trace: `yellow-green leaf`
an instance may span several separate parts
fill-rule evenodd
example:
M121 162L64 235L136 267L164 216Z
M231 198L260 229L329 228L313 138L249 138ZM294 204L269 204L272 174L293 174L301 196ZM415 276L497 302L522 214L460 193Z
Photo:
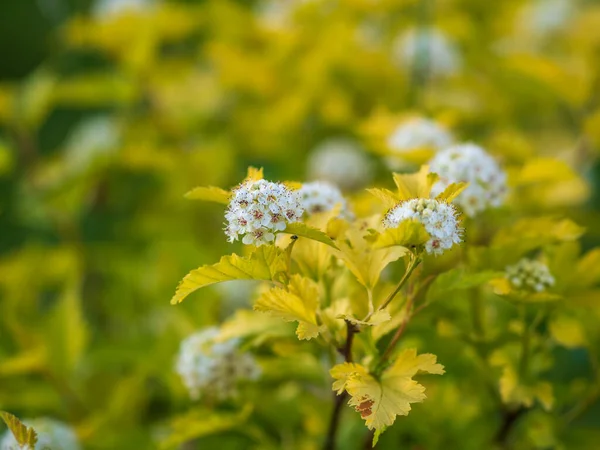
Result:
M34 429L25 425L15 416L7 412L0 411L0 416L7 426L20 446L23 447L28 446L28 448L34 448L38 440L37 435Z
M383 202L386 208L390 209L400 203L401 201L397 194L387 189L375 188L371 189L367 189L367 193L368 192Z
M549 328L552 338L561 345L567 348L574 348L586 346L587 340L583 329L580 322L573 318L562 315L553 318L550 322Z
M279 274L287 270L287 261L282 250L272 246L260 246L248 257L242 257L235 254L222 257L218 263L211 265L206 265L192 271L184 277L177 288L176 292L171 300L171 304L177 304L184 300L187 296L200 288L224 281L248 279L265 280L275 280Z
M402 174L394 173L393 176L394 181L398 189L398 196L401 201L405 201L415 198L429 198L432 186L438 181L439 177L434 173L429 173L429 166L423 165L419 171L419 172L411 174Z
M193 189L185 194L185 198L190 199L207 201L214 202L227 205L229 202L231 194L230 192L217 187L211 186L206 187L197 187Z
M264 177L263 168L259 169L251 166L249 167L248 168L247 175L245 181L258 181L263 179Z
M376 285L379 280L381 273L389 263L397 260L407 254L410 251L406 248L398 246L389 248L375 249L371 243L365 238L365 234L371 226L375 226L374 222L379 220L375 217L361 222L357 222L348 227L342 227L336 241L339 251L334 251L335 256L343 260L348 268L361 284L368 289L372 289Z
M340 314L335 318L346 320L355 325L376 326L388 321L392 319L388 311L382 310L377 310L367 321L361 320L356 318L350 314Z
M168 450L178 448L183 444L197 438L223 432L241 425L247 420L252 411L252 407L248 405L238 412L221 412L200 408L194 409L171 420L167 427L166 432L167 436L159 443L159 450Z
M426 243L430 237L422 223L416 220L405 220L396 228L388 229L378 235L374 245L375 248L384 248L397 246L406 247L418 246Z
M444 367L436 362L436 356L431 354L424 354L417 356L416 349L407 349L401 353L390 367L385 370L379 379L370 374L363 365L351 363L344 363L333 367L330 372L335 381L332 388L339 394L345 390L350 396L349 405L354 407L361 415L369 429L381 430L393 424L398 415L407 415L411 409L411 403L421 402L426 398L423 386L411 378L419 372L438 374L444 374Z
M457 183L452 183L445 188L443 192L436 196L436 200L443 201L450 203L462 193L469 183L463 182L455 182Z
M309 226L304 223L300 222L295 222L287 225L283 233L292 234L300 237L304 237L316 241L320 242L329 246L335 249L337 249L335 242L328 236L323 232L315 228Z
M296 274L291 277L290 282L286 289L275 287L266 292L261 295L254 305L254 309L258 311L265 312L289 322L298 321L298 327L296 333L299 339L310 339L319 335L320 327L317 321L317 310L319 302L319 289L317 284L311 280Z

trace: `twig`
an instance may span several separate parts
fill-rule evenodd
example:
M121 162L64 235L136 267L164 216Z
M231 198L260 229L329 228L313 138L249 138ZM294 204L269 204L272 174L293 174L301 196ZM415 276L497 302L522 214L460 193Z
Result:
M330 420L326 440L322 450L335 450L336 445L337 433L341 416L342 408L347 398L348 395L345 391L339 395L334 394L334 406ZM358 330L352 323L346 320L347 336L344 348L339 350L346 362L353 362L352 351L354 336Z

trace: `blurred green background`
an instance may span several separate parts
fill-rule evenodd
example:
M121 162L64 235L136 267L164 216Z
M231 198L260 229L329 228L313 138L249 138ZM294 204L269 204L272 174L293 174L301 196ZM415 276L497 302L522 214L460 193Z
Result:
M561 179L521 197L518 207L531 213L569 214L588 229L585 247L600 243L598 164L600 145L600 3L590 0L395 0L279 1L5 0L0 3L0 343L0 408L24 417L52 416L74 425L86 449L154 449L162 427L172 416L186 411L191 403L172 366L180 340L198 328L224 319L241 301L225 290L213 289L174 308L168 304L177 282L188 270L240 249L225 243L221 208L184 201L183 194L196 185L233 186L243 178L247 165L263 166L269 179L302 180L310 176L306 163L315 147L331 139L350 139L372 162L377 183L387 179L389 173L378 153L378 141L408 114L426 115L446 124L460 140L478 142L509 166L520 166L535 156L555 156L566 163ZM308 384L327 377L317 369L306 369L295 382L280 382L270 403L290 420L282 425L265 407L257 419L281 448L315 448L322 426L305 411L326 406L317 396L297 408L288 406ZM423 54L406 55L403 44L414 30L438 30L444 41ZM228 433L205 438L200 448L250 448L248 438ZM403 448L482 448L451 441L474 422L465 421L443 441ZM566 380L585 372L585 358L571 355ZM450 411L459 400L457 392L444 399ZM597 429L600 410L585 419ZM574 444L570 448L596 448L591 444Z

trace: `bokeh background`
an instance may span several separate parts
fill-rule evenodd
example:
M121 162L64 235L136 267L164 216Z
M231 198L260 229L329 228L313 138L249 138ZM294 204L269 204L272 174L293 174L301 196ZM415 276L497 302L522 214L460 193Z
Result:
M175 307L168 304L177 282L189 270L240 248L224 242L222 208L186 201L182 195L196 185L233 186L243 178L248 164L264 168L269 179L304 180L314 175L314 152L324 145L356 148L367 159L375 183L390 176L380 149L382 140L408 115L423 115L442 123L460 140L478 142L508 166L520 166L537 156L556 156L564 165L548 167L553 183L521 192L519 208L568 215L587 228L584 247L600 244L600 164L600 3L592 0L197 0L3 0L0 7L0 406L22 417L52 416L74 425L86 449L155 449L169 420L194 408L173 368L180 340L202 326L219 322L248 301L246 289L212 289ZM310 413L329 404L317 396L300 399L308 384L327 381L318 368L289 364L277 368L290 380L273 382L273 396L253 413L274 448L314 448L324 425ZM435 440L416 416L405 423L405 448L483 448L457 440L472 432L477 413L455 392L432 404L428 417L438 427L464 406L466 418ZM204 448L261 448L254 436L216 425L196 444ZM574 433L587 439L567 448L597 448L599 405L580 419ZM587 358L574 352L558 379L570 380L587 372ZM221 426L241 418L221 412ZM346 185L348 193L367 183L368 179ZM359 432L345 430L346 442Z

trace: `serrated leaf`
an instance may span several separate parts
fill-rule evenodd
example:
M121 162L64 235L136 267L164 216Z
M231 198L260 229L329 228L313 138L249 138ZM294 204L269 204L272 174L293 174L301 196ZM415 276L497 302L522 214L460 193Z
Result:
M304 237L327 245L335 249L339 249L338 248L333 240L323 232L315 228L309 226L302 222L295 222L287 225L285 230L283 232L288 234L292 234L300 237Z
M218 203L221 204L228 205L230 200L231 194L230 192L220 188L212 186L206 187L197 187L188 192L184 196L185 198L195 200L200 200Z
M28 446L33 449L37 442L38 438L34 429L23 424L16 416L4 411L0 411L0 416L7 426L20 446L23 447Z
M390 209L396 205L401 202L400 198L393 192L387 189L377 188L373 188L371 189L367 189L367 193L368 192L383 202L386 208Z
M389 248L375 249L365 237L365 233L369 233L368 231L379 219L376 217L362 221L358 221L349 226L344 224L338 231L338 238L336 242L340 251L334 251L334 255L343 260L348 268L360 283L368 289L372 289L376 285L379 280L381 272L392 262L406 255L410 251L406 248L397 246Z
M409 174L402 174L394 173L393 176L394 181L398 189L398 198L402 201L404 201L416 198L429 198L432 186L438 181L439 177L435 174L429 172L429 166L423 165L417 173Z
M388 427L383 427L383 428L375 430L373 437L372 444L373 449L377 444L381 435L387 428Z
M264 177L263 168L258 169L254 167L250 166L251 167L248 167L247 175L245 181L258 181L263 179Z
M465 182L456 182L450 184L445 188L443 192L436 196L436 200L442 201L450 203L460 195L469 184Z
M258 298L254 306L255 311L265 312L289 322L298 321L298 326L296 333L299 339L304 339L308 340L317 337L320 331L320 327L317 321L317 310L319 302L319 290L318 286L314 281L296 274L291 277L290 282L286 289L275 287L264 293Z
M345 320L355 325L376 326L388 321L392 319L388 311L382 310L378 310L366 321L360 320L349 314L339 314L336 318Z
M375 248L385 248L398 246L405 247L410 247L425 244L430 238L430 237L422 223L416 220L405 220L396 228L387 229L378 235L374 245Z
M363 365L352 363L345 363L334 366L330 371L331 376L336 380L331 388L339 394L345 390L350 396L349 405L355 408L361 415L369 429L381 430L392 425L398 415L407 415L411 409L410 403L421 402L426 398L423 386L411 378L419 372L438 374L444 374L444 367L436 362L436 356L431 354L424 354L417 356L416 349L406 349L398 356L392 365L385 370L379 379L368 373L367 369Z
M277 276L287 270L287 263L283 250L272 246L260 246L249 257L242 257L235 254L222 257L218 264L206 265L192 271L185 276L177 288L175 294L171 300L171 304L176 304L181 302L190 294L203 287L222 282L233 280L253 279L258 280L275 280Z

